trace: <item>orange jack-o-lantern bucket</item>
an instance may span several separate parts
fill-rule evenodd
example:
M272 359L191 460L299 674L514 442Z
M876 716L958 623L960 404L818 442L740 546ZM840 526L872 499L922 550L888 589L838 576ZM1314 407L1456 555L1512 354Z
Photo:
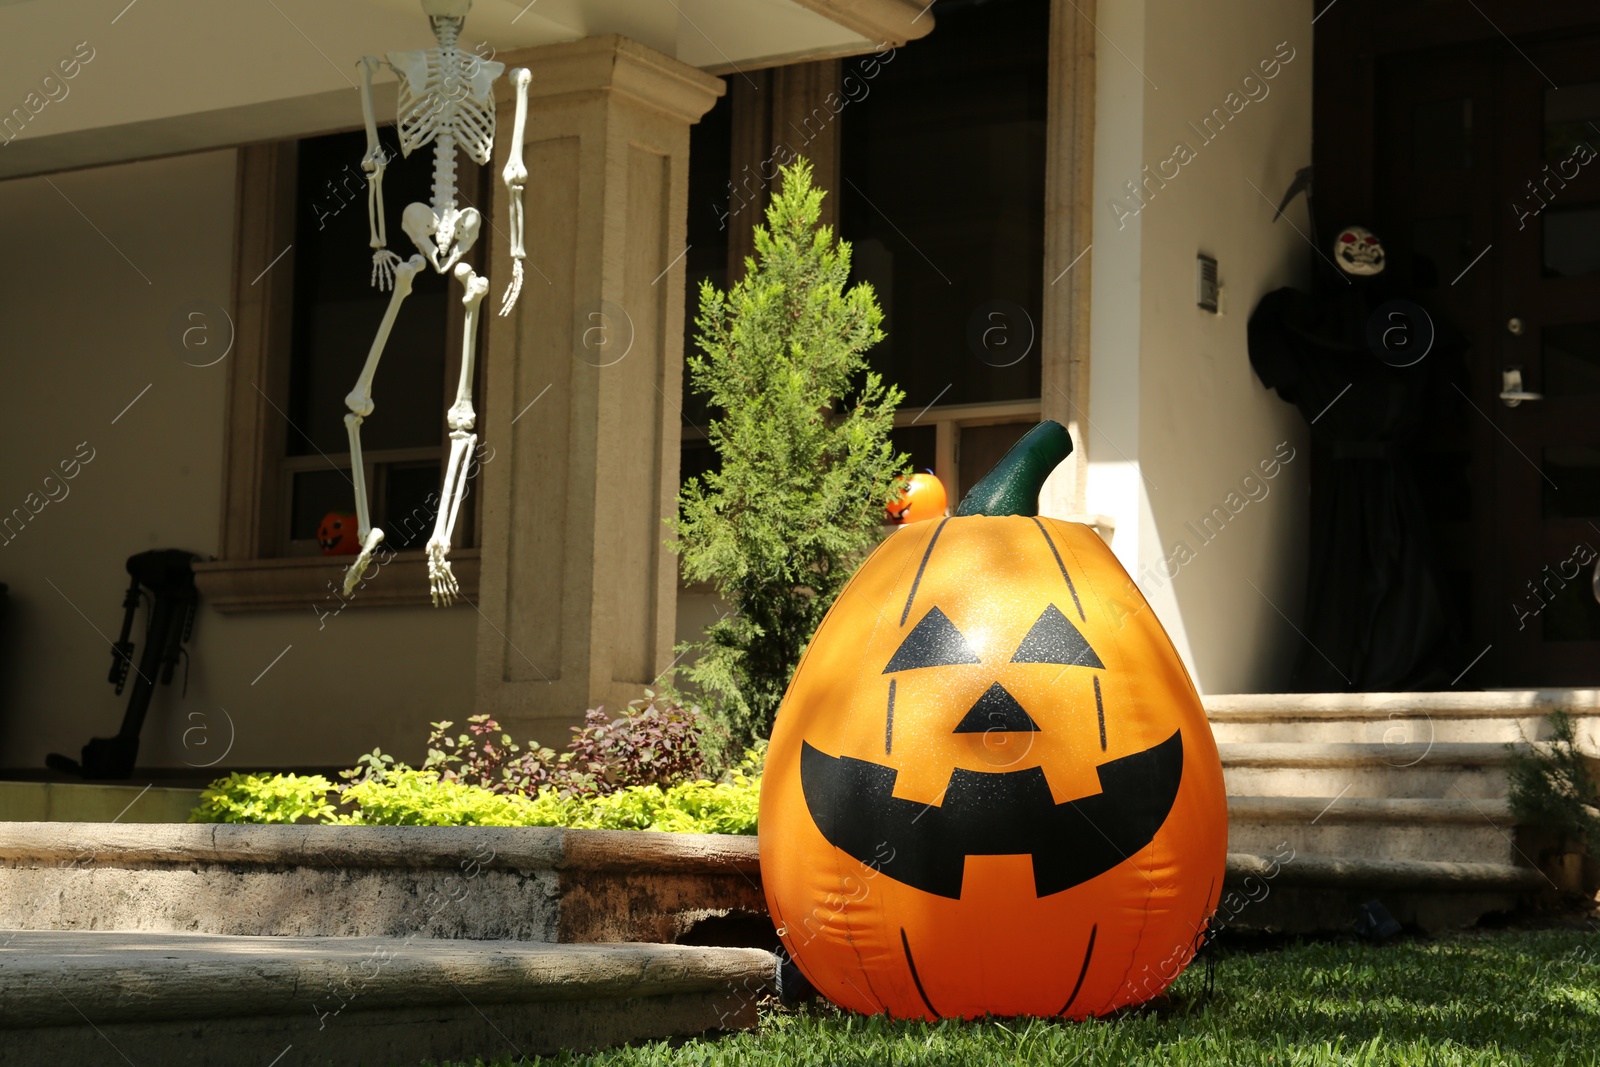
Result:
M897 525L945 516L948 507L947 496L943 483L930 471L915 473L908 478L902 491L887 505L885 517L888 523Z
M358 515L335 512L328 512L322 519L317 530L317 541L324 555L328 556L354 554L360 552L361 544L358 534Z
M955 516L901 526L865 561L824 618L785 696L768 750L760 808L760 860L768 905L790 956L817 989L841 1007L899 1017L975 1017L987 1014L1086 1017L1144 1001L1161 992L1194 956L1221 894L1228 830L1221 762L1196 691L1164 630L1117 559L1089 526L1037 517L1038 487L1072 446L1062 426L1048 421L1031 431L963 501Z

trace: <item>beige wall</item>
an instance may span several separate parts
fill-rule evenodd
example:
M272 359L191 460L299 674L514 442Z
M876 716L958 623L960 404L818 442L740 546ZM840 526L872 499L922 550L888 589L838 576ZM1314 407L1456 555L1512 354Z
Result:
M88 737L114 733L126 703L107 685L108 644L120 623L125 557L151 547L183 547L209 556L217 550L226 362L202 370L179 360L169 319L181 305L198 298L228 306L232 271L234 152L217 152L0 183L0 219L6 220L9 252L0 263L0 515L24 504L50 471L85 441L94 458L0 552L0 579L11 587L0 679L0 767L38 767L49 750L75 755ZM470 715L475 614L470 608L349 609L321 629L309 605L304 612L224 616L202 607L195 629L188 689L157 687L139 763L156 768L208 763L223 754L231 727L236 739L221 766L346 765L374 746L419 759L429 720Z
M1311 5L1273 0L1222 0L1202 5L1175 0L1100 0L1096 132L1088 510L1115 517L1114 551L1136 577L1204 692L1264 691L1284 685L1300 639L1278 612L1298 620L1303 595L1308 459L1303 422L1295 411L1261 386L1248 363L1245 324L1260 296L1278 286L1306 283L1311 249L1293 227L1308 230L1303 200L1281 222L1271 223L1275 204L1299 167L1311 161ZM1287 440L1296 456L1207 543L1188 528L1240 490L1240 481ZM1225 303L1219 316L1196 307L1195 257L1200 251L1218 258ZM1194 152L1162 186L1152 179L1139 206L1124 185L1160 173L1180 141ZM1238 109L1209 143L1195 129L1214 106L1227 111ZM1274 59L1282 41L1295 55L1268 81L1257 64ZM1169 564L1181 541L1193 555L1173 572Z
M1282 684L1299 640L1272 605L1297 618L1304 568L1306 456L1300 418L1256 382L1245 355L1245 319L1262 292L1302 279L1308 247L1249 184L1275 199L1310 154L1310 9L1258 0L1191 5L1174 0L1101 0L1097 21L1104 35L1098 66L1088 510L1116 518L1115 550L1136 576L1187 541L1195 556L1171 579L1140 580L1205 692L1264 689ZM50 471L85 441L95 457L0 553L0 579L12 587L0 663L0 767L38 766L48 750L74 754L89 736L113 733L126 703L106 685L107 641L119 624L124 558L152 546L217 551L225 366L190 368L177 357L170 317L196 297L227 306L232 265L234 153L223 151L0 183L0 217L8 222L11 252L0 266L0 515L24 504ZM347 763L374 745L416 759L429 720L470 715L476 616L471 609L352 609L319 628L310 606L303 613L222 615L203 608L196 628L188 692L159 688L145 732L142 765L175 767L212 761L235 738L222 767ZM1187 530L1287 439L1299 456L1208 545ZM1260 101L1249 103L1209 145L1190 129L1284 40L1297 51ZM1121 226L1109 200L1170 154L1177 140L1190 141L1197 156ZM1194 254L1200 250L1220 259L1226 312L1214 317L1194 307ZM695 636L715 610L704 595L679 602L679 640ZM1290 218L1305 229L1303 205Z

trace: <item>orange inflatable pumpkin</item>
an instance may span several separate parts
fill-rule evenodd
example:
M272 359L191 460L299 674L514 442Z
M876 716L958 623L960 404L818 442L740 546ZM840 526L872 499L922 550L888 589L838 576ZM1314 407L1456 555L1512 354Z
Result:
M329 512L322 519L317 530L317 540L323 554L328 556L357 554L360 550L361 544L358 535L358 515Z
M948 507L947 494L941 481L930 471L914 473L907 481L906 489L887 506L886 517L888 523L897 525L932 518L944 517Z
M843 1008L898 1017L1099 1016L1159 994L1193 958L1222 890L1227 834L1225 790L1218 753L1196 691L1164 630L1120 564L1090 527L1036 516L1038 487L1072 446L1060 424L1047 422L1032 430L965 499L954 517L909 524L895 531L859 568L822 622L785 696L769 746L760 805L760 861L768 905L789 954L814 987Z

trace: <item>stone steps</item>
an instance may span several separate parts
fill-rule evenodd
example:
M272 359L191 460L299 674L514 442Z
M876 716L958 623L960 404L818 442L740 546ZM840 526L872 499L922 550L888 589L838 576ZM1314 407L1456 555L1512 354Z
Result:
M1470 927L1487 913L1504 910L1548 885L1541 873L1527 867L1504 864L1407 859L1387 860L1284 852L1275 848L1268 854L1229 852L1225 887L1212 928L1224 936L1228 929L1301 933L1352 933L1360 906L1378 898L1397 921L1407 926L1431 932Z
M702 947L775 943L762 898L755 838L546 828L165 825L0 822L0 1063L120 1062L123 1046L141 1063L388 1063L545 1053L754 1025L756 1000L775 976L776 958L763 948Z
M1288 694L1244 694L1209 697L1203 702L1218 744L1240 742L1336 742L1398 745L1461 742L1499 744L1548 740L1550 732L1546 715L1561 708L1577 719L1580 744L1600 752L1600 690L1527 690L1450 693Z
M1459 693L1259 694L1213 696L1203 700L1224 767L1230 810L1229 885L1236 895L1218 917L1225 924L1303 932L1347 929L1359 905L1377 896L1399 920L1431 930L1471 924L1489 912L1509 909L1552 884L1524 857L1507 801L1506 764L1512 751L1549 742L1548 713L1561 707L1577 719L1579 746L1600 754L1600 690L1527 690Z
M258 1064L382 1064L540 1054L754 1025L756 999L772 978L777 960L764 950L645 944L570 945L522 941L363 937L262 937L99 931L14 931L0 937L0 1064L79 1063Z
M1512 836L1515 822L1505 801L1371 798L1348 795L1327 800L1317 797L1235 796L1229 801L1229 848L1235 852L1270 856L1284 846L1312 856L1351 856L1384 861L1426 860L1507 865L1516 860Z
M1489 800L1506 796L1505 764L1509 755L1502 744L1458 742L1389 745L1378 743L1310 742L1222 743L1218 745L1229 795L1332 797L1343 794L1359 797L1443 798L1464 796Z

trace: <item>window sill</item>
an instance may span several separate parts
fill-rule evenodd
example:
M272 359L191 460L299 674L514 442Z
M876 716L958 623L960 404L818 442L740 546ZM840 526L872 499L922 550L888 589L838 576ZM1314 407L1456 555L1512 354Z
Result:
M351 557L307 557L254 560L226 560L196 563L194 569L202 601L224 613L319 610L338 606L341 602L334 592ZM347 602L351 605L394 606L427 605L431 603L425 555L420 550L397 553L390 562L370 574L364 586ZM480 549L465 548L452 551L452 566L465 599L475 601L479 593Z

